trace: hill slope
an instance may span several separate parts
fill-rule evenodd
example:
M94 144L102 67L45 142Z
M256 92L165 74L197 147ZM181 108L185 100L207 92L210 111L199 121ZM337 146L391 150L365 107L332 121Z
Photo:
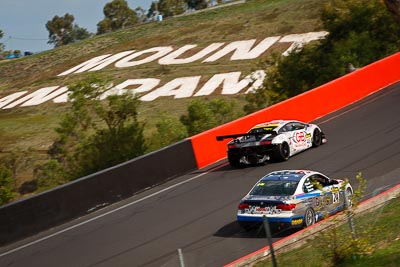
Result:
M255 39L259 41L267 37L321 31L322 27L319 20L319 9L328 0L252 0L244 3L213 9L165 20L160 23L151 23L92 38L81 42L61 47L35 55L8 62L0 62L0 99L13 93L27 90L31 92L48 86L63 86L73 81L86 77L89 72L62 76L57 76L65 71L97 56L108 54L115 54L130 50L141 51L149 48L170 46L174 49L193 44L199 45L194 51L199 51L211 44L220 42L227 43L243 40ZM54 129L57 125L63 112L68 108L68 104L57 104L50 101L37 106L19 107L8 109L0 109L0 152L4 154L11 151L32 149L33 161L45 158L45 153L55 136ZM118 84L129 79L158 78L161 85L178 77L201 75L199 85L203 84L214 74L241 71L243 76L258 68L258 63L270 53L285 51L291 43L276 43L260 57L253 60L242 60L232 61L226 56L217 61L206 63L199 61L181 65L160 65L155 61L137 66L118 69L110 65L97 72L113 77L113 81ZM159 116L166 113L178 117L185 113L187 105L193 99L189 98L173 99L169 97L160 97L153 101L142 103L140 110L140 119L146 122L146 134L150 135L154 130ZM18 185L31 178L32 168L26 168L19 173ZM244 103L243 93L232 96L222 96ZM200 96L208 99L221 96L220 89L208 96ZM32 163L26 164L32 167Z

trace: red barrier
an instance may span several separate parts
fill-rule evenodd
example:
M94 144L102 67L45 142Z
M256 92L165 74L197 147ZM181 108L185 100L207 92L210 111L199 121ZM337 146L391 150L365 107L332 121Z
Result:
M340 109L400 80L400 74L399 70L400 62L400 52L376 62L356 71L309 91L234 121L191 137L192 144L196 159L198 168L204 167L226 157L226 145L227 141L223 142L216 141L216 136L245 132L258 123L278 119L293 119L308 122Z

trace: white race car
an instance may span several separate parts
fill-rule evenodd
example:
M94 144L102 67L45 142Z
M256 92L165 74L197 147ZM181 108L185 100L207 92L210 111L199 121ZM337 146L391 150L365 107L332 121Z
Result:
M253 127L246 133L235 134L222 136L217 136L217 140L221 141L228 138L234 138L227 145L227 154L230 165L236 167L245 164L259 164L269 160L278 161L286 161L291 156L312 147L316 147L327 142L325 135L317 125L294 120L275 120L268 122L258 124Z

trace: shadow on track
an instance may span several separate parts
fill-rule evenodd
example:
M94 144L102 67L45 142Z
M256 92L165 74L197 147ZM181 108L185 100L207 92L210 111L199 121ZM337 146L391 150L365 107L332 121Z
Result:
M237 222L238 221L234 221L222 227L216 232L215 231L214 236L228 238L266 238L266 233L262 224L257 227L247 230L243 229ZM271 230L273 238L282 238L290 235L300 230L301 229L281 229L273 228Z

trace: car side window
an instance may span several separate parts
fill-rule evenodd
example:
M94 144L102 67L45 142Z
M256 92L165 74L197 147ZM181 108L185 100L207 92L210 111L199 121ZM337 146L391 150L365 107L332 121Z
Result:
M315 190L312 180L309 178L307 178L304 183L303 186L303 191L306 193L308 193L314 190Z
M294 131L295 129L294 125L291 121L290 123L288 123L281 128L280 131L281 132L287 132Z
M311 181L314 185L317 184L318 184L322 187L326 187L326 186L330 185L329 182L329 180L327 178L317 174L310 176Z
M295 130L300 130L305 128L305 125L302 123L293 123L293 126Z

